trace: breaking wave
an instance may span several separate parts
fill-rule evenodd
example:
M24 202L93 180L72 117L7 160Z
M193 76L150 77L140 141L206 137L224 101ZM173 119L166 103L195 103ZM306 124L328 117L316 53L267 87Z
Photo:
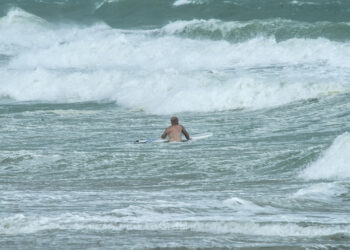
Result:
M350 53L350 44L331 41L323 38L315 39L300 39L294 38L279 42L275 38L255 37L243 42L232 43L222 40L210 40L192 39L174 36L173 23L157 30L116 30L104 24L97 24L89 27L69 26L53 26L31 14L19 9L14 9L0 20L0 52L4 59L0 71L2 82L0 86L0 96L4 99L10 98L17 101L40 101L59 102L96 101L106 100L115 102L125 107L141 109L154 114L166 114L190 111L198 111L202 112L246 108L255 109L283 105L291 102L330 95L349 91ZM208 21L203 24L209 24L217 21ZM202 23L195 20L193 24Z
M177 21L171 23L165 26L161 29L161 34L169 34L192 38L212 39L217 40L224 39L233 42L237 42L246 41L258 37L274 37L278 41L282 41L294 38L314 39L323 38L340 41L348 41L350 38L348 35L350 32L350 25L347 23L341 23L323 22L311 23L288 20L278 18L276 19L241 21L223 21L215 19L205 20Z
M61 216L51 217L35 216L37 217L27 217L21 214L4 218L0 220L0 233L6 235L12 235L32 233L48 230L86 230L103 231L107 230L124 231L132 231L136 230L149 231L163 230L188 231L214 233L220 234L235 233L251 235L297 237L310 237L329 236L337 234L349 235L350 226L345 224L335 225L327 225L317 224L306 226L304 224L298 225L298 223L286 222L274 222L268 223L264 222L258 223L255 222L233 221L151 221L139 223L128 222L124 222L115 217L107 216L96 216L80 213L82 214L66 214Z
M301 174L302 177L306 179L350 179L350 134L347 132L336 138L332 144L323 154L317 161L313 163L305 169L303 171Z

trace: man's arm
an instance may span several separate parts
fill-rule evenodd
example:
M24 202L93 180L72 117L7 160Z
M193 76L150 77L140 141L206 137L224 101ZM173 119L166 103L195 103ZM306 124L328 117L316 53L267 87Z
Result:
M185 136L187 140L190 140L190 137L188 133L184 127L182 125L182 132Z
M162 139L165 139L167 135L167 129L165 129L165 130L161 136Z

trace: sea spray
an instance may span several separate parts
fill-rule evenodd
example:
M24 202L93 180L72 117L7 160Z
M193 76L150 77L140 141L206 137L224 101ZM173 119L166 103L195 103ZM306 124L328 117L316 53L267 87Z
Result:
M2 53L11 55L5 67L0 68L0 75L4 82L0 86L0 96L20 101L78 102L83 101L113 101L127 108L138 108L154 114L168 114L187 111L219 111L242 108L260 109L312 98L317 98L349 91L347 77L350 66L349 54L350 48L347 44L331 41L323 38L315 39L291 39L279 42L272 38L256 37L243 42L231 43L224 41L217 41L190 39L173 36L172 32L154 37L154 31L130 31L113 29L104 24L97 24L90 27L68 26L49 27L21 9L9 10L9 14L1 19L6 23L1 29L7 34L6 39L1 40L0 47ZM32 28L31 32L23 32L24 40L19 37L22 33L14 32L23 27L16 21L18 17L27 21L24 25ZM168 25L158 31L169 30Z
M348 249L350 236L348 159L350 122L350 31L350 2L346 0L268 0L59 0L53 1L23 0L1 0L0 9L0 246L5 249L89 249L127 249L182 248L194 249L269 248L275 249L316 248ZM181 143L162 143L136 144L135 140L143 138L159 138L175 114L191 135L212 134L210 138Z

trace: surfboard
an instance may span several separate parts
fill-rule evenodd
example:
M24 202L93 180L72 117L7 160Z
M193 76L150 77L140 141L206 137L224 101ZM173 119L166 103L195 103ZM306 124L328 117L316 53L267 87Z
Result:
M140 139L135 141L135 143L162 143L169 142L169 140L167 139L156 139L150 138L148 139ZM214 134L210 133L205 133L207 134L203 134L192 136L190 141L194 141L211 137ZM185 142L189 140L187 140L182 140L182 142Z
M157 139L149 138L147 139L141 139L134 141L137 143L156 143L169 142L169 140L165 139Z

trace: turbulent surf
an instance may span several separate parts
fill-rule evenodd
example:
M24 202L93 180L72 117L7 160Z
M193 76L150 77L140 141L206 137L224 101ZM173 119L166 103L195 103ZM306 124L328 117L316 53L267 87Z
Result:
M0 215L0 244L4 249L27 248L45 249L50 248L82 249L87 248L122 249L167 248L246 248L263 247L279 249L292 248L349 248L350 226L348 211L350 196L350 169L348 152L350 148L350 1L268 0L56 0L2 0L0 6L0 192L2 208ZM158 138L167 126L171 115L177 115L190 134L213 134L209 138L182 144L162 143L134 144L137 138Z

